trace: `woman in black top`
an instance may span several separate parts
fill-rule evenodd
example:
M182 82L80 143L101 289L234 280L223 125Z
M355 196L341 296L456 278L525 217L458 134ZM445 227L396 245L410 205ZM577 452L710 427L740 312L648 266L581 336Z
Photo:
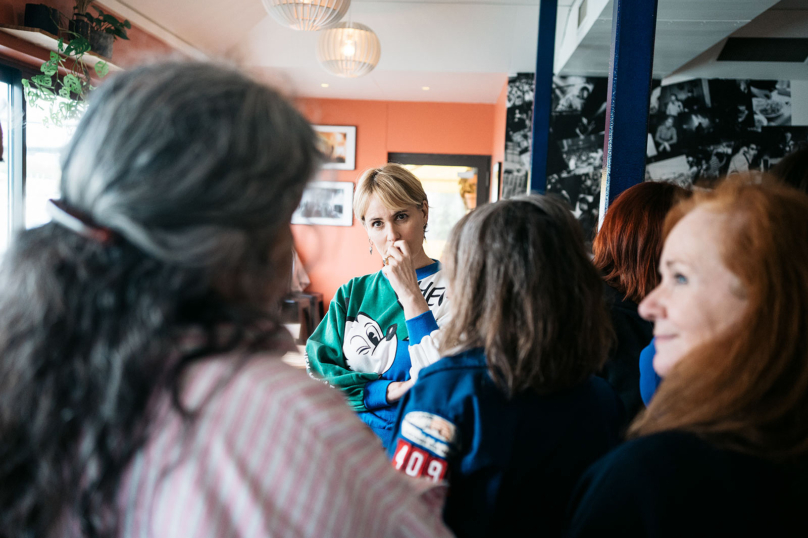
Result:
M569 536L808 536L808 519L802 516L808 501L808 247L808 196L783 186L752 184L746 180L726 182L713 193L699 193L673 210L666 221L667 236L661 260L662 283L640 304L640 314L655 323L656 350L654 369L665 378L648 409L633 424L629 434L637 438L615 450L591 467L579 484L571 504Z
M626 411L626 426L644 408L639 389L639 353L652 341L652 322L640 318L636 306L659 282L658 264L663 242L662 231L665 217L677 198L687 196L687 190L669 183L644 182L628 189L618 197L605 214L603 224L593 244L594 264L601 272L604 282L604 291L616 336L616 340L601 374L620 396Z

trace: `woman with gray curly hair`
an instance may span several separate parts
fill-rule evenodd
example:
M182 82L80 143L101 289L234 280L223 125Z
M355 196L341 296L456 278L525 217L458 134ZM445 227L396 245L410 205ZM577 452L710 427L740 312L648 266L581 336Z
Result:
M92 537L425 536L446 535L446 531L406 481L399 478L373 446L373 437L337 394L277 360L292 343L274 308L287 283L292 251L290 217L319 161L314 134L305 119L280 95L233 70L202 63L162 63L120 74L97 91L62 159L61 200L51 202L52 223L18 234L0 270L0 537Z

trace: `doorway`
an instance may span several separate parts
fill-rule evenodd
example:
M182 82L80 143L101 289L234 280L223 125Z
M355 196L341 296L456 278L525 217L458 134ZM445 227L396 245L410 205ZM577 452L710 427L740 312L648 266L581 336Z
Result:
M406 153L388 153L388 162L395 162L401 164L421 180L429 201L430 211L425 248L427 255L434 259L440 259L452 228L465 214L482 204L488 203L490 194L490 172L491 158L487 156L421 154Z

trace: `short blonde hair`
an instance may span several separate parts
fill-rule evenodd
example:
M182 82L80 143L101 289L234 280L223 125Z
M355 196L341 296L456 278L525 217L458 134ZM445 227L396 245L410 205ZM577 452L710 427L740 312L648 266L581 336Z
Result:
M419 179L402 165L394 163L388 163L381 167L369 169L362 173L358 181L354 198L354 212L357 219L364 223L365 214L372 195L377 195L383 204L390 210L399 210L413 205L419 207L427 203L427 196Z

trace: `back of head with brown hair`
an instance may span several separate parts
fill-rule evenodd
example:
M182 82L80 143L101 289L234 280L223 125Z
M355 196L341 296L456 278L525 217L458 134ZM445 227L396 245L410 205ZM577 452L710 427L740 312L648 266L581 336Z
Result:
M445 252L451 293L451 321L443 329L443 353L484 346L491 375L505 394L512 395L530 389L543 394L555 392L579 383L599 369L605 360L611 339L611 330L602 295L602 282L586 254L581 226L561 202L542 196L527 196L502 201L479 208L462 218L453 230Z
M620 194L605 214L603 224L593 243L594 264L600 271L606 283L620 292L625 298L638 303L654 288L659 284L658 264L663 244L663 225L668 212L677 200L688 196L688 191L671 183L653 182L644 182L630 188Z
M727 215L721 256L726 266L741 281L748 305L740 321L715 339L693 350L676 364L660 386L649 407L632 426L631 433L638 436L673 429L692 431L720 446L772 458L785 457L806 452L808 448L808 240L808 195L775 183L753 184L750 178L726 179L715 191L698 193L672 210L665 224L665 235L688 213L698 207Z

